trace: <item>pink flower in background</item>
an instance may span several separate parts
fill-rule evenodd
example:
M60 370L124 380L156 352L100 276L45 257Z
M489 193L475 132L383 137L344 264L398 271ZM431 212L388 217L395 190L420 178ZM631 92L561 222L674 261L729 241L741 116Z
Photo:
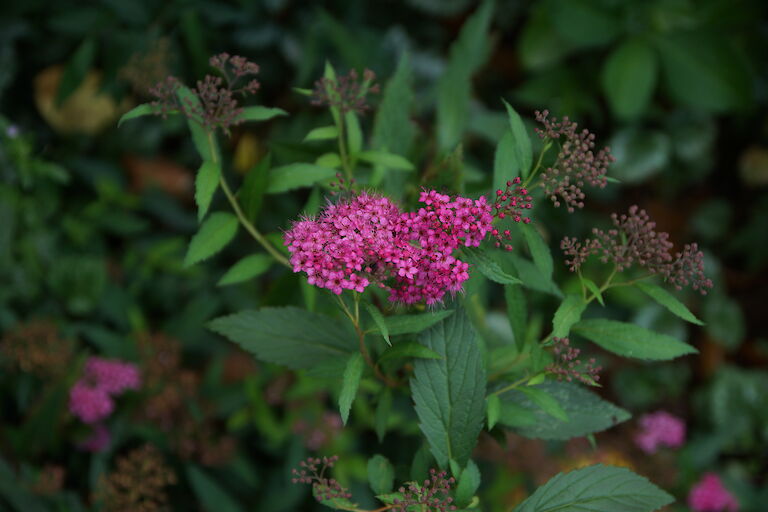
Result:
M135 390L140 387L140 377L138 369L136 365L117 360L113 360L97 357L90 357L86 363L84 375L86 379L91 380L98 387L102 389L111 395L118 395L129 389Z
M85 423L91 424L103 420L111 414L114 408L114 403L111 397L104 389L97 387L93 387L81 379L70 389L70 395L69 408L73 415L79 418Z
M640 449L649 454L653 454L658 450L659 446L666 446L672 448L678 448L684 444L686 430L684 422L679 418L664 411L659 411L651 414L647 414L640 418L640 431L635 437L635 442Z
M737 512L739 509L739 504L735 497L724 487L718 475L710 472L705 474L699 482L692 487L688 497L688 506L695 512Z
M93 431L89 437L79 445L80 448L86 451L97 453L105 451L111 441L111 434L107 427L102 423L98 423L93 426Z

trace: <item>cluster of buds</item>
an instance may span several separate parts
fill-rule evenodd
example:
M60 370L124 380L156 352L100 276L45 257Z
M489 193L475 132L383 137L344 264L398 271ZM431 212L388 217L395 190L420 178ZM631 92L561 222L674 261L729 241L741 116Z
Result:
M314 497L319 502L328 501L336 499L351 499L351 493L334 479L330 478L325 475L326 471L333 467L338 460L338 456L324 457L320 458L315 458L311 457L299 463L300 469L292 469L292 483L296 484L298 483L311 485Z
M379 92L379 85L373 83L376 74L367 68L363 73L363 82L359 82L359 74L354 70L350 70L348 74L333 78L325 77L316 81L312 92L311 103L317 106L326 106L337 109L343 114L352 111L362 114L371 109L366 100L368 94L375 94Z
M542 112L536 111L536 120L544 126L535 130L542 139L559 142L560 149L555 164L543 171L541 185L556 207L563 203L570 214L577 208L583 208L585 195L582 188L586 184L604 189L607 183L606 175L608 166L615 160L608 146L594 154L595 136L586 129L577 130L578 125L567 117L563 117L559 122L556 118L549 118L546 110Z
M10 363L23 371L43 378L58 377L65 373L72 359L72 343L60 337L57 327L49 321L37 320L17 327L5 334L0 342L0 350Z
M496 190L496 196L493 206L493 217L500 219L508 218L518 223L522 222L526 224L531 222L530 217L525 216L525 210L529 210L533 207L532 199L527 188L521 186L521 179L516 176L513 180L507 181L505 189L500 189ZM499 231L498 229L492 229L490 233L492 237L496 239L495 246L500 249L503 246L505 250L510 251L514 248L509 242L512 239L510 230Z
M703 254L696 244L685 245L683 251L676 253L674 259L670 252L673 246L669 239L669 233L655 231L656 224L650 220L648 214L637 206L631 206L627 215L612 214L612 221L615 227L606 231L596 228L592 230L594 238L582 240L566 237L561 243L561 248L570 259L565 260L571 271L577 271L590 255L599 254L603 263L612 262L619 273L635 265L646 270L652 275L659 275L678 289L690 285L704 295L714 284L704 274Z
M241 115L244 109L239 106L236 96L245 97L256 93L259 87L259 82L251 77L258 73L259 66L243 57L223 53L210 58L209 63L221 76L207 75L201 80L197 81L196 87L191 90L195 98L180 99L178 93L181 83L177 78L170 76L149 90L150 94L156 98L152 105L158 113L164 117L173 112L178 112L212 130L219 128L228 134L231 127L242 122Z
M576 380L589 385L596 385L600 379L599 371L603 370L601 366L596 366L595 358L591 358L586 361L579 360L580 349L571 346L569 338L563 338L553 337L555 362L546 368L547 371L557 376L558 380L565 380L569 382Z
M456 506L452 505L453 500L450 496L450 490L456 481L453 477L447 478L447 471L442 471L438 472L434 469L431 469L429 478L424 481L422 485L412 482L408 483L407 487L401 487L397 490L403 495L403 499L397 499L393 500L393 512L407 512L411 510L421 510L425 509L437 512L446 512L456 510Z

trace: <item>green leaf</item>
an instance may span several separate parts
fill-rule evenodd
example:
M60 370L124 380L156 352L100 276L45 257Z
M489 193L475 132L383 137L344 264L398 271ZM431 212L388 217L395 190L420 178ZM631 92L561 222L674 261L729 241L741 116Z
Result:
M187 123L190 130L195 147L203 161L213 161L220 162L221 160L219 147L214 133L209 133L202 124L202 120L198 117L187 117ZM200 99L188 87L181 85L175 90L179 101L182 105L190 105L192 109L201 109Z
M548 10L552 15L555 28L565 41L577 47L587 47L604 45L612 41L621 31L622 23L613 13L602 4L593 0L552 0Z
M566 412L554 397L542 389L527 387L522 387L518 389L529 397L532 402L541 408L541 410L550 416L562 422L568 422L569 418Z
M236 121L264 121L280 116L288 116L287 112L279 108L271 108L260 106L250 106L244 108L242 112L236 117Z
M394 75L389 79L384 87L379 106L374 120L372 146L377 149L384 150L402 155L406 153L412 144L415 135L415 131L411 117L411 111L414 95L412 88L412 73L409 55L404 53L400 59Z
M640 281L634 285L658 303L677 316L691 323L699 325L705 324L695 316L686 306L670 293L660 286Z
M555 420L534 402L531 396L523 392L532 388L515 389L500 395L501 403L500 423L514 428L516 432L528 438L539 439L565 440L605 430L629 419L631 415L623 409L603 400L596 394L575 383L548 381L534 389L544 391L560 404L569 421Z
M554 264L552 255L550 250L537 229L529 224L522 223L518 225L523 234L535 265L545 277L551 278L553 273Z
M551 278L544 275L532 261L512 253L506 253L505 257L509 259L517 270L517 274L523 285L527 288L545 293L551 294L562 299L563 294Z
M385 317L385 321L390 336L417 333L422 331L434 325L452 314L453 310L448 309L427 313L420 313L416 314L391 316Z
M419 342L444 357L439 360L418 359L414 363L414 373L411 382L411 390L421 428L439 465L444 468L452 458L462 465L466 464L475 445L483 423L486 379L482 356L472 324L462 309L421 334Z
M266 192L272 194L283 193L294 189L312 186L317 182L333 178L337 174L334 169L319 166L305 163L295 163L272 169L269 175L269 180Z
M411 341L402 341L388 348L383 352L378 361L380 364L385 361L397 358L411 358L434 359L442 359L441 355L426 347L418 343Z
M507 308L507 314L511 329L513 333L515 344L518 350L522 350L525 340L525 336L527 328L527 323L528 316L527 311L526 298L521 288L516 285L505 285L504 290L505 300Z
M624 42L613 50L604 64L602 75L602 87L614 115L620 119L629 120L637 118L647 110L650 101L656 84L657 72L657 59L653 49L642 39L634 38Z
M580 295L568 294L560 305L554 315L553 320L553 331L552 336L560 338L567 337L571 327L581 319L581 316L587 305Z
M450 151L460 142L467 122L471 90L471 78L484 64L487 59L490 47L488 33L495 3L491 0L485 0L481 5L467 20L462 28L458 38L451 46L448 64L437 85L437 135L439 150Z
M338 131L337 126L331 125L329 126L325 126L312 129L306 136L304 139L304 142L310 141L323 140L329 140L334 139L338 137Z
M526 178L531 170L533 158L531 141L522 119L519 115L506 101L502 99L507 112L513 143L513 151L514 157L519 173L522 178ZM510 174L500 184L499 188L504 189L506 186L506 181L511 180L519 174Z
M218 252L231 242L237 232L239 223L236 216L227 212L215 212L204 221L199 230L193 237L191 241L187 252L184 259L184 266L188 267L198 262L205 260Z
M147 103L136 106L132 109L121 116L118 122L118 129L122 124L124 122L136 118L148 115L152 115L160 112L154 106L148 103Z
M215 510L225 512L240 512L243 510L234 498L217 482L203 470L193 465L186 465L186 471L187 479L193 490L201 506L209 510Z
M581 281L586 288L593 294L601 305L605 307L605 303L603 298L602 293L596 283L590 279L586 278L582 276L579 276Z
M515 508L513 512L598 512L611 511L632 512L652 512L673 502L674 498L644 478L623 467L597 465L592 466L556 475Z
M379 331L386 342L391 348L392 344L389 336L389 331L386 324L384 317L378 309L373 305L369 303L366 303L366 308L373 319Z
M404 499L404 495L398 491L394 493L389 493L376 496L377 499L386 504L390 505L394 504L395 500L402 502Z
M274 261L273 257L265 254L253 254L240 260L225 273L218 282L218 286L224 286L238 283L255 278L267 271Z
M209 208L211 202L219 184L219 180L221 169L218 164L205 160L202 164L197 173L195 181L195 199L198 206L198 220L201 221L205 216Z
M363 138L362 132L357 115L354 111L350 111L345 114L345 126L347 134L347 140L350 156L354 157L358 155L362 148Z
M342 163L340 156L336 153L330 152L319 156L315 161L315 165L332 169L338 169L341 167Z
M346 359L355 349L353 341L355 336L335 319L289 306L288 307L266 308L256 311L245 311L213 320L209 325L210 329L228 338L256 356L260 360L282 365L295 369L310 368L322 362L330 360Z
M367 465L368 477L370 486L375 495L383 495L391 492L394 484L394 469L392 465L386 457L377 454L370 458Z
M470 459L458 478L458 481L455 492L455 497L457 506L462 508L468 506L480 485L481 479L481 475L479 469L475 463Z
M342 386L339 398L339 406L340 412L344 425L346 425L352 403L355 399L364 368L364 360L360 352L356 352L351 355L346 364L342 379Z
M626 183L636 183L647 179L662 171L669 163L672 153L672 145L669 135L661 131L641 129L634 126L617 131L611 139L610 146L616 162L610 167L614 178L617 178Z
M521 283L521 280L503 271L499 266L486 252L479 248L464 247L462 251L465 260L480 271L484 276L493 281L502 284L516 284Z
M61 77L56 96L56 106L61 105L81 84L93 65L97 49L97 45L95 39L91 38L87 38L79 46L68 63Z
M493 188L494 192L499 189L504 190L506 186L506 181L510 180L522 174L522 169L516 155L515 140L512 131L506 131L497 145L494 155L494 167Z
M594 342L607 350L626 357L651 360L669 360L684 355L698 352L695 348L668 335L657 333L636 325L607 319L589 319L581 321L572 327L572 331Z
M498 421L501 407L500 400L497 394L493 394L488 396L486 400L486 408L487 428L490 432Z
M390 417L392 406L392 393L389 387L384 387L380 394L376 409L374 415L374 426L379 442L381 443L385 436Z
M271 154L268 154L246 173L245 178L241 187L238 192L238 198L242 206L243 212L247 219L252 222L256 220L263 204L263 198L268 185L269 175L269 169L271 165Z
M374 165L378 165L395 170L408 171L414 170L414 166L406 159L402 156L384 151L375 151L374 150L361 152L357 155L359 159Z

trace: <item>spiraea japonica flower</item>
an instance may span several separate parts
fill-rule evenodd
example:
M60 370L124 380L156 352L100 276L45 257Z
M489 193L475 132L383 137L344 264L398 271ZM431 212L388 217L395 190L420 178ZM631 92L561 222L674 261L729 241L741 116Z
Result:
M634 439L637 446L646 453L651 454L655 453L661 446L666 446L672 448L679 448L685 443L686 429L685 424L682 419L664 411L657 411L657 412L645 415L640 418L640 430L637 434Z
M699 482L692 487L688 496L688 504L692 511L697 512L738 512L739 508L739 504L735 497L726 489L718 475L714 473L706 473Z
M612 214L613 228L606 231L596 228L592 229L593 237L581 241L575 238L565 237L561 243L561 248L569 258L565 261L572 271L577 271L591 255L598 255L603 263L612 262L618 272L634 267L642 268L652 275L659 275L678 289L689 285L704 295L714 284L704 273L703 254L695 243L685 245L682 252L677 252L674 257L670 252L673 247L668 233L655 231L656 225L645 211L636 206L631 206L627 214Z
M128 390L138 389L140 385L140 377L138 369L135 365L123 361L106 359L98 357L90 357L86 363L83 374L70 390L69 407L71 413L85 423L94 424L110 416L115 407L113 397L118 396Z
M530 206L530 197L502 192L493 205L484 197L473 199L424 190L418 200L424 205L415 212L402 212L388 197L362 192L325 207L318 217L298 220L285 235L285 244L291 254L290 262L295 272L306 272L310 284L341 294L346 289L361 292L371 283L389 290L391 301L409 304L423 302L433 304L442 300L445 294L458 292L469 277L469 265L453 255L459 247L477 247L489 235L502 238L492 225L494 207L499 216L512 211L514 220L524 220L517 212Z

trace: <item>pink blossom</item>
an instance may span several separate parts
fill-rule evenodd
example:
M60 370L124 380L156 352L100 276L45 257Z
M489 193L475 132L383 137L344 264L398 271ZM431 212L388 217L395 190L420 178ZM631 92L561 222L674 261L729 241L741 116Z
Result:
M640 418L640 431L635 437L635 442L641 450L649 454L655 453L661 445L667 446L671 448L678 448L684 444L686 429L684 422L679 418L664 411L658 411L651 414L647 414Z
M111 397L103 388L97 387L93 387L87 382L81 379L71 388L70 393L69 408L72 414L79 418L85 423L95 423L109 416L112 412L114 408L114 403Z
M90 436L79 445L80 448L86 451L97 453L105 451L111 442L111 434L110 432L104 423L97 423L93 426L93 430Z
M710 472L705 474L699 482L692 487L688 496L688 506L695 512L737 512L739 509L739 504L735 497L724 487L718 475Z
M118 395L129 389L137 390L140 386L140 375L137 367L133 364L117 360L113 360L97 357L90 357L86 363L85 368L84 377L106 392L111 395Z

